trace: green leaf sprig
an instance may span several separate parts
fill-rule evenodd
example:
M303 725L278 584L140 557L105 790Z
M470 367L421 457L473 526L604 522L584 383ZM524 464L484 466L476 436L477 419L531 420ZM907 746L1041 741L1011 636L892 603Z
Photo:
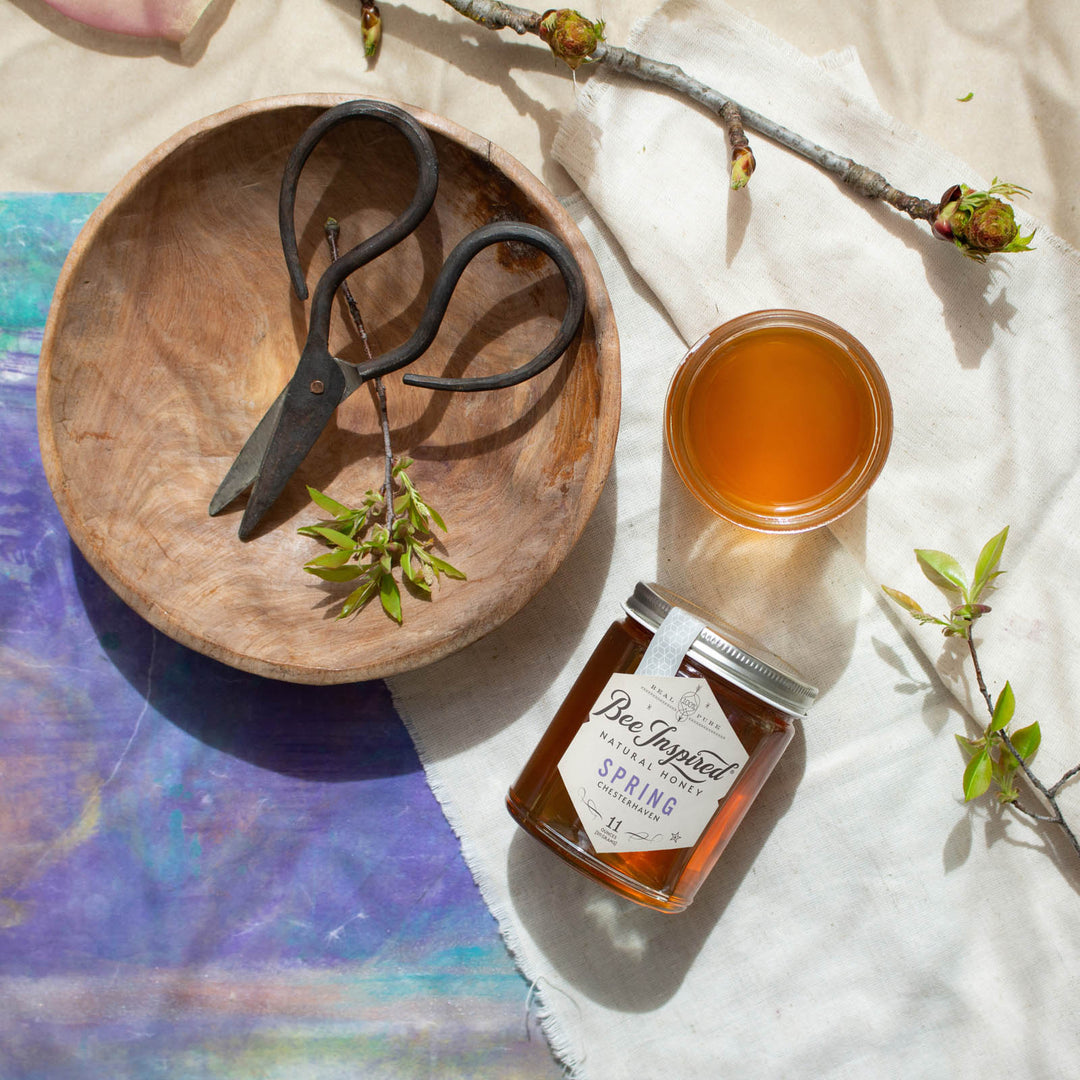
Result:
M377 595L385 613L401 625L403 619L401 591L393 570L399 567L402 579L413 590L428 598L440 575L463 581L467 575L431 552L436 540L434 526L446 533L446 525L437 511L421 497L407 472L414 460L403 456L392 468L393 494L389 508L383 491L368 490L360 507L352 508L309 486L308 491L313 502L332 517L300 528L299 533L322 541L330 550L307 561L302 568L325 581L338 582L357 581L357 586L346 598L337 617L344 618L361 609Z
M956 739L967 760L961 781L965 802L976 799L995 787L997 801L1039 821L1061 826L1080 857L1080 841L1062 814L1056 797L1062 786L1080 773L1080 764L1067 772L1049 788L1032 773L1029 763L1041 744L1041 729L1037 721L1010 732L1016 709L1016 697L1008 680L993 700L983 678L972 630L976 621L992 610L984 601L1004 572L999 567L1009 530L1007 526L982 546L970 582L957 558L935 549L915 549L916 559L926 577L946 595L952 605L945 616L932 615L910 596L894 588L882 586L883 591L920 623L939 626L946 637L961 637L967 644L981 694L990 718L977 737L957 734ZM1017 780L1021 772L1053 811L1049 814L1034 812L1022 805Z

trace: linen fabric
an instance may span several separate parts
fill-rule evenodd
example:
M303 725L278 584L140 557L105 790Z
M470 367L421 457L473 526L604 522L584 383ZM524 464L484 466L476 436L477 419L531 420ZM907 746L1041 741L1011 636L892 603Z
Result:
M937 613L949 604L917 570L913 547L950 550L971 570L983 541L1010 525L1000 586L976 640L990 693L1009 679L1018 699L1017 727L1037 718L1044 734L1035 769L1049 784L1080 759L1080 734L1071 692L1080 652L1070 619L1080 523L1077 252L1039 226L1034 252L975 263L895 211L849 193L835 178L750 132L759 167L746 191L728 192L726 134L714 117L664 91L600 71L592 75L556 139L555 152L586 197L567 202L598 257L613 304L622 346L623 414L614 468L582 539L550 583L515 619L454 657L389 683L477 882L541 1003L545 1033L574 1078L679 1077L1058 1075L1080 1048L1074 1013L1080 859L1058 833L985 800L964 806L956 732L974 733L987 719L961 643L915 624L880 593L880 583L902 588ZM665 917L611 896L515 827L502 799L594 646L638 580L657 580L762 641L821 687L814 710L688 913ZM896 424L890 460L865 503L830 529L789 537L745 532L710 515L682 487L663 450L662 421L666 385L687 347L710 328L746 311L775 307L805 309L841 324L874 354L891 389ZM810 59L722 4L672 0L637 28L629 47L693 73L737 101L883 173L895 186L933 199L957 181L981 188L989 182L879 109L852 54ZM1080 821L1080 783L1062 790L1065 815Z

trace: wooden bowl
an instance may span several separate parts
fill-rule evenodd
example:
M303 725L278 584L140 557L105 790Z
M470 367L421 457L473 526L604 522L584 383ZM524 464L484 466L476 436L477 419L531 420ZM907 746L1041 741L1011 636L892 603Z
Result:
M349 280L377 353L408 338L445 255L462 236L488 220L522 219L548 228L569 244L584 272L588 293L585 323L567 354L539 377L508 390L458 395L403 386L398 373L385 379L394 449L415 459L410 475L448 524L441 555L467 574L467 581L441 580L431 601L405 593L403 626L393 623L376 605L339 622L335 616L350 586L322 582L301 569L322 548L296 530L325 516L307 499L306 483L354 506L383 480L382 444L373 394L364 386L342 405L251 541L236 537L244 496L217 518L208 517L208 502L245 439L294 371L306 330L307 307L292 296L278 238L277 201L283 165L294 143L321 110L347 99L340 95L301 95L248 103L196 123L176 135L131 171L90 218L64 265L45 332L38 390L39 431L46 474L70 534L91 564L123 599L164 633L197 650L246 671L296 682L333 683L377 678L422 666L467 645L517 612L552 575L577 539L596 503L612 461L620 402L619 349L612 311L598 267L580 232L552 194L520 164L491 143L438 116L409 109L433 134L442 170L436 205L416 233ZM516 367L550 339L566 305L563 281L545 255L500 244L481 254L462 278L436 342L411 371L471 376ZM330 260L322 228L328 216L339 219L343 249L387 224L412 196L416 167L402 137L386 126L366 121L343 124L324 139L304 170L295 214L302 258L311 288ZM342 303L335 311L330 347L348 360L363 358Z

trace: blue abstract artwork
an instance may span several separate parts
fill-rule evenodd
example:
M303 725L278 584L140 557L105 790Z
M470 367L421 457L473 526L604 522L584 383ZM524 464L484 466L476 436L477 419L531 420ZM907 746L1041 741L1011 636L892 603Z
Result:
M317 687L280 683L237 671L175 643L134 613L105 585L69 538L45 479L38 450L35 404L38 357L53 287L67 252L99 195L0 195L0 416L4 448L0 466L0 1075L6 1080L150 1077L276 1078L555 1077L560 1073L529 1010L529 987L515 968L465 865L383 683Z

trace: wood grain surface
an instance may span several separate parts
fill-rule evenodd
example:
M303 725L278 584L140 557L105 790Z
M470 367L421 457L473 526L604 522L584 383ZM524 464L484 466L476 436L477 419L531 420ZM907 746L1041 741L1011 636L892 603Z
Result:
M321 548L295 530L321 516L305 494L308 483L349 504L382 482L381 440L373 394L364 386L344 403L251 541L236 538L243 498L215 519L207 516L208 501L249 433L292 374L306 331L307 309L291 295L277 231L277 199L282 169L292 145L320 110L346 99L343 95L302 95L247 103L186 128L139 164L94 213L65 262L46 328L38 388L38 422L45 472L71 536L90 562L127 603L170 637L237 668L290 681L329 684L382 677L429 663L480 637L519 610L553 574L580 534L599 496L613 457L620 402L619 342L604 284L588 246L556 198L521 165L487 141L430 113L411 109L436 140L441 180L435 207L415 234L349 279L377 353L409 337L443 258L463 235L489 220L523 220L544 226L568 243L586 275L586 322L565 357L537 378L510 389L476 394L434 392L401 385L400 373L386 378L394 448L417 459L411 474L448 523L443 553L469 580L440 582L431 601L406 594L401 628L375 608L338 622L336 609L350 587L321 582L300 569ZM545 255L503 244L481 253L463 277L434 346L411 369L429 374L474 375L509 369L530 357L552 336L566 302L562 279ZM412 196L416 168L402 137L384 125L360 120L330 131L305 167L295 213L302 261L311 287L330 261L322 229L328 215L339 219L343 249L387 224ZM363 356L341 302L332 325L331 348L345 359Z

